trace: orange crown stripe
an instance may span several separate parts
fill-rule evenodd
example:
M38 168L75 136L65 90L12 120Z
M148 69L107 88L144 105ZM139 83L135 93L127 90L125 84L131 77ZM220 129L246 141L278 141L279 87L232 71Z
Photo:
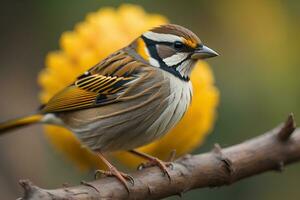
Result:
M184 43L188 46L193 47L191 48L196 48L197 44L197 42L196 41L188 40L183 38Z

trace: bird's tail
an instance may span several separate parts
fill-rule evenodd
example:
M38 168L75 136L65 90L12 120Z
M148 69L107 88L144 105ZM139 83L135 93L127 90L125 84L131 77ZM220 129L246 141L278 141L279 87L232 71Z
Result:
M34 115L32 115L16 119L7 121L2 123L0 123L0 135L1 135L9 131L13 130L17 128L23 127L29 125L40 122L42 120L43 116L44 115L36 114Z

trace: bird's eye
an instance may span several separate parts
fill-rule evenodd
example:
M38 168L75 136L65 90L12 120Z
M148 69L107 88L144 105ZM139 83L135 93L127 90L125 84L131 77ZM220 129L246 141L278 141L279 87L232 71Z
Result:
M184 48L184 44L182 42L178 41L177 40L174 44L174 48L178 50L183 49Z

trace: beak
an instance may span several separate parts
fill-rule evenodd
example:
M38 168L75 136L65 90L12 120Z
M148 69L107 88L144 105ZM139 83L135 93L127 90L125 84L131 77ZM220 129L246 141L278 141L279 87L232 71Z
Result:
M204 59L213 57L218 56L219 56L219 54L213 50L209 48L206 46L202 46L201 48L197 48L193 54L192 54L191 58L194 59L198 60L199 59Z

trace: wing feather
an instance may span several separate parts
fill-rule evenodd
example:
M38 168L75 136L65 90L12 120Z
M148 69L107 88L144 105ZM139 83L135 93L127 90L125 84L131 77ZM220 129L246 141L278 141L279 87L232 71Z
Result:
M118 98L129 86L129 82L137 78L136 73L136 65L127 64L135 62L133 59L121 53L117 53L106 59L82 75L78 77L74 83L57 94L41 109L41 113L52 113L82 109L89 108L115 102ZM127 68L124 73L120 73L120 68Z
M43 113L47 113L58 112L67 111L84 108L88 106L90 106L94 104L95 99L97 96L97 94L92 92L81 89L75 86L70 86L65 89L53 97L45 106L42 110Z

